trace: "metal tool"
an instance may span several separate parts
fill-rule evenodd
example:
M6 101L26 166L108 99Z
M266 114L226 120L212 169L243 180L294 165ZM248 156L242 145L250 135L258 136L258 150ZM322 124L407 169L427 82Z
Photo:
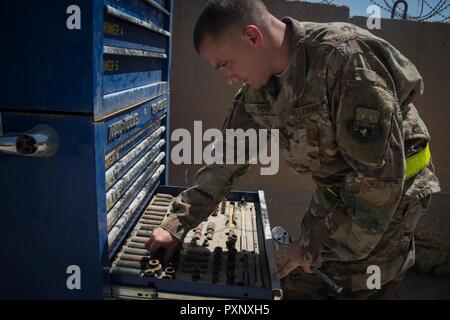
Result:
M228 223L227 227L231 229L236 227L235 218L235 214L234 212L235 206L234 202L230 202L229 207L229 214Z
M211 241L212 239L213 241L213 238L215 230L215 223L213 222L209 222L207 226L207 240Z
M271 232L274 239L277 245L283 247L289 246L291 242L291 239L288 233L285 229L280 226L277 226L273 228ZM313 267L312 266L312 270L316 275L316 276L329 285L332 290L338 294L342 293L343 287L337 284L328 276L317 268Z
M256 213L254 209L254 206L251 206L250 209L252 229L253 247L252 255L254 267L255 286L258 287L264 287L265 283L264 282L264 278L262 275L259 256L260 251L258 241L257 230L256 217Z

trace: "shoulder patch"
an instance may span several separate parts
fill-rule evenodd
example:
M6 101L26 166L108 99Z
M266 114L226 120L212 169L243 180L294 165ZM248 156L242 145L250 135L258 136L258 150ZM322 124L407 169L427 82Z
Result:
M339 144L345 154L356 160L369 165L379 166L384 164L384 160L388 147L390 139L392 121L396 108L396 101L392 93L383 87L365 79L357 81L344 82L344 89L341 96L337 116L337 121L336 136Z
M362 106L357 106L355 109L355 114L354 119L349 120L347 124L347 129L350 133L356 139L361 142L368 142L376 139L381 133L381 127L379 122L380 118L380 111L376 109L373 109Z

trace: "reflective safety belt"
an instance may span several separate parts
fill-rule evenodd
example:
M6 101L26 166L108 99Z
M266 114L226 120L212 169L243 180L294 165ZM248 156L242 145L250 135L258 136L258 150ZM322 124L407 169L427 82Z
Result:
M410 157L406 159L405 180L406 180L416 175L420 172L427 167L431 159L431 154L428 142L424 149ZM339 199L339 195L327 186L326 190L335 197Z
M422 171L429 163L431 159L431 155L430 150L428 142L426 146L426 147L416 154L406 159L405 180L406 180L414 176Z

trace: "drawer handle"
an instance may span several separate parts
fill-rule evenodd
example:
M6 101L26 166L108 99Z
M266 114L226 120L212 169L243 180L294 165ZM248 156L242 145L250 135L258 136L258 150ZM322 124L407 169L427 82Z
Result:
M19 155L35 157L50 157L54 155L58 149L59 145L59 138L55 130L51 127L47 125L38 125L33 128L23 133L17 134L18 135L4 136L0 137L0 152Z

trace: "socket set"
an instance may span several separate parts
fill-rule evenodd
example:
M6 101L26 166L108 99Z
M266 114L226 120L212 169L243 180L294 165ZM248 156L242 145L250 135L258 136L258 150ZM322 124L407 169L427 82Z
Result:
M159 226L164 219L173 197L170 195L157 193L141 216L116 258L112 265L111 273L121 273L139 276L154 277L164 277L164 279L172 279L175 274L175 268L168 266L163 270L160 260L151 256L145 245L151 235L152 230Z
M158 297L179 298L193 297L212 298L276 298L281 296L278 280L273 278L275 260L270 236L265 234L270 228L267 217L261 214L261 203L251 201L248 195L237 193L233 198L222 201L215 209L210 216L187 234L183 242L167 265L163 264L164 248L152 254L145 248L153 230L159 226L168 212L170 204L175 197L169 193L157 192L138 220L112 262L110 271L113 282L117 278L121 282L128 277L134 279L128 283L142 283L158 292ZM113 296L121 298L138 298L144 296L155 296L155 292L149 295L134 287L113 285ZM167 290L155 290L158 286ZM178 292L169 292L176 287Z

